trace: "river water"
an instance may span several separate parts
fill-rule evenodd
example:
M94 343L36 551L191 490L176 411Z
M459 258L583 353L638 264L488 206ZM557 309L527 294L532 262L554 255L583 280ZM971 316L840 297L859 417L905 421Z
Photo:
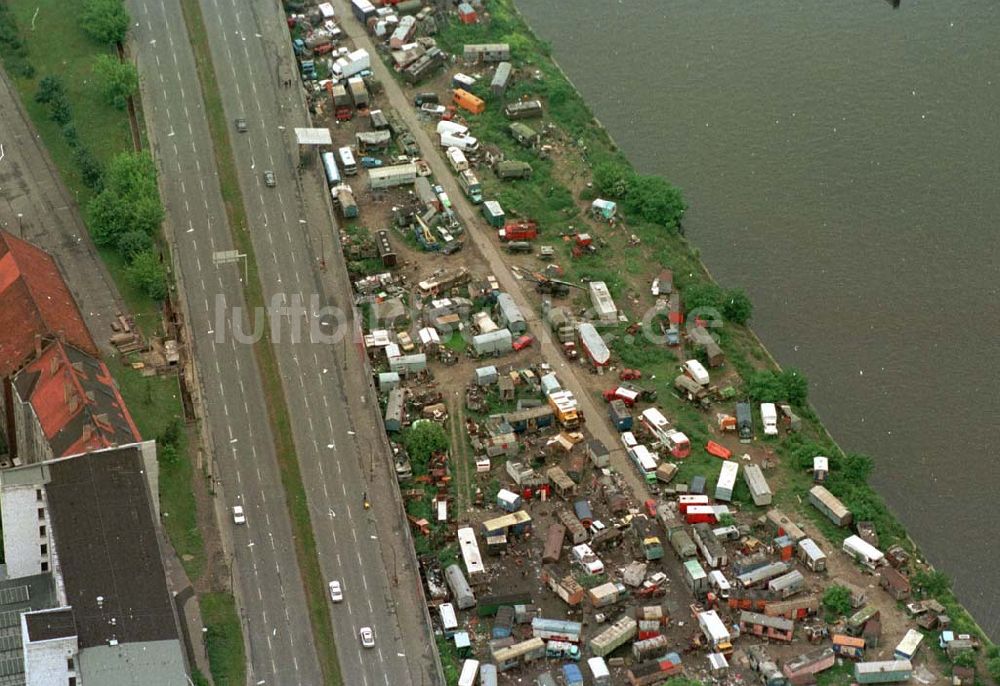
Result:
M811 397L828 428L845 449L867 452L877 459L874 483L934 564L952 576L959 596L989 634L1000 638L1000 536L997 532L1000 486L998 451L1000 336L1000 5L994 0L902 1L897 9L885 0L516 0L521 9L619 145L641 172L662 174L684 189L690 207L684 227L712 272L725 286L745 286L755 304L754 328L780 363L801 368L811 381Z

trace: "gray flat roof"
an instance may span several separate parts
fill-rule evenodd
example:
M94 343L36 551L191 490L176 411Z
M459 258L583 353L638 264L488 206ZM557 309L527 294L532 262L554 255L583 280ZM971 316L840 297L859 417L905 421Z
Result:
M51 479L46 488L54 538L65 585L67 603L73 607L81 649L116 641L120 644L164 640L176 640L178 636L172 604L168 593L141 452L138 445L86 454L48 464Z

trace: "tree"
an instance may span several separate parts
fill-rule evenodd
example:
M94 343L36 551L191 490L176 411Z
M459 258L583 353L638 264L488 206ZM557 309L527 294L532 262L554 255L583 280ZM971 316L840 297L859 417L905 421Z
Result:
M731 322L740 325L746 324L752 316L753 306L747 294L741 289L729 289L724 292L722 300L722 311L725 318Z
M97 79L98 86L105 100L111 105L123 111L127 106L129 97L135 94L138 89L139 82L137 69L132 63L124 62L109 54L98 55L95 61L93 70Z
M121 0L84 0L80 20L81 27L97 42L107 44L116 44L123 41L130 23L130 18Z
M406 431L403 440L412 461L425 466L433 454L447 450L449 443L447 434L441 424L430 421L422 421Z
M150 250L136 255L127 269L127 277L132 284L153 300L163 300L167 293L167 280L165 268L156 252Z
M138 153L122 153L113 158L103 177L103 190L89 202L87 207L91 232L97 244L121 248L118 243L127 232L140 231L150 236L155 235L164 217L164 210L158 194L155 166L149 153Z
M862 483L866 482L874 468L874 462L871 457L864 454L854 453L849 453L840 462L839 469L840 475L846 480L852 483Z
M623 198L628 190L630 178L635 174L624 165L613 162L603 162L595 166L593 172L594 185L601 194L610 198Z
M128 259L131 260L141 253L147 252L153 248L153 240L146 232L139 230L129 230L118 237L117 246L119 253Z
M777 375L772 370L755 370L746 381L748 395L753 399L760 402L775 402L783 399L784 389Z
M643 176L635 175L631 177L626 197L626 206L630 211L635 212L645 221L670 229L677 229L686 209L686 205L678 189L661 177L657 176Z
M946 594L950 591L951 585L947 576L940 571L920 571L913 575L913 579L914 585L922 590L925 596L938 598Z
M804 403L808 395L808 381L799 371L793 368L787 368L780 373L779 380L784 390L784 398L790 402L796 404L800 404Z
M837 585L833 585L828 587L822 598L822 602L825 609L832 614L839 616L846 615L852 610L851 593L847 588Z

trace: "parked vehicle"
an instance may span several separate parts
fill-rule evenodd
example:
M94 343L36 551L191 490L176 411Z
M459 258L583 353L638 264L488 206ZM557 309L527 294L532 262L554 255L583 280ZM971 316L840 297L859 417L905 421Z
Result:
M414 102L415 106L420 107L426 104L439 104L439 95L434 92L422 92L415 95Z
M361 159L362 166L368 169L383 167L384 163L381 159L369 156L363 156Z
M235 121L236 130L240 133L244 133L248 131L247 123L245 118L237 118Z
M529 334L525 334L514 340L512 346L515 351L519 351L529 347L534 343L534 337Z

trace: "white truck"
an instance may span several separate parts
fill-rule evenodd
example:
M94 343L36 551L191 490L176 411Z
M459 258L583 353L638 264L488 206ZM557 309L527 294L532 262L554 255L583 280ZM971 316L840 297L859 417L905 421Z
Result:
M580 544L572 547L573 558L587 574L594 575L598 575L603 574L604 568L603 564L590 547L588 544Z
M778 434L778 415L775 403L761 403L760 408L761 416L765 435L769 435L773 436Z
M469 131L468 127L452 121L441 121L437 123L436 131L440 136L446 133L461 136L467 135Z

